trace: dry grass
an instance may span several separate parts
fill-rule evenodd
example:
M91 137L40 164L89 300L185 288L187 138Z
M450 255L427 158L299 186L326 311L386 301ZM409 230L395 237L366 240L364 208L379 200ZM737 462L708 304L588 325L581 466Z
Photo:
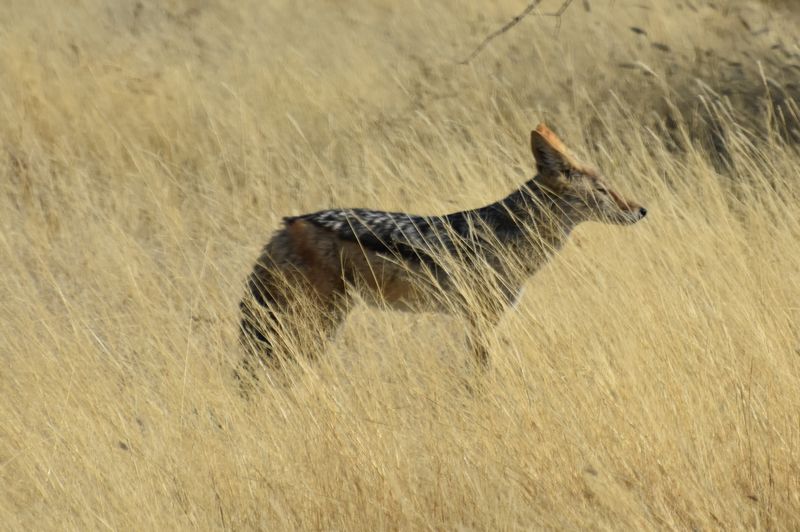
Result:
M0 8L0 265L0 394L0 522L10 529L301 529L800 528L800 226L797 152L774 137L754 142L754 131L770 131L769 106L752 106L748 122L725 118L730 167L723 175L691 140L691 126L671 125L670 141L662 141L653 112L671 101L693 106L697 75L711 86L728 75L708 54L743 62L742 84L758 60L768 69L779 38L787 54L798 54L798 25L790 13L771 18L759 4L731 2L770 29L742 45L738 7L725 11L694 0L695 11L669 2L574 2L556 33L553 19L531 16L467 66L455 65L483 36L522 7L509 0L478 8L454 2L399 4L385 2L315 3L195 0L55 3L12 0ZM466 370L462 326L452 318L357 309L322 360L248 403L239 398L230 373L239 356L236 305L251 263L282 215L342 204L433 213L479 205L501 197L533 172L525 135L539 119L546 119L624 192L649 207L648 220L631 228L582 225L561 255L531 281L519 308L492 335L493 370L479 378ZM617 65L639 63L657 75ZM463 380L481 381L468 393Z

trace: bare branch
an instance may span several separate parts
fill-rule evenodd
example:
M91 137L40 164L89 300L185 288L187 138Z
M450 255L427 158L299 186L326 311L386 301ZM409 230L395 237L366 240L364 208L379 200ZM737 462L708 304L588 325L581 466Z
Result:
M556 12L552 14L548 14L550 15L548 16L561 17L566 10L572 2L574 0L565 0L564 2Z
M565 0L558 10L554 13L550 14L545 14L545 16L551 16L556 17L557 21L556 22L556 31L559 32L561 25L561 17L566 10L572 2L574 0Z
M519 23L535 9L543 0L532 0L520 14L516 16L500 28L489 35L475 48L471 54L459 63L463 65L468 63L484 49L492 40L506 32ZM544 14L547 16L552 16L558 19L557 25L560 26L561 17L573 0L565 0L558 10L554 13Z
M467 58L459 62L459 64L466 64L481 52L489 43L493 39L507 31L517 24L535 9L543 0L534 0L518 15L512 19L500 28L489 35L479 44Z

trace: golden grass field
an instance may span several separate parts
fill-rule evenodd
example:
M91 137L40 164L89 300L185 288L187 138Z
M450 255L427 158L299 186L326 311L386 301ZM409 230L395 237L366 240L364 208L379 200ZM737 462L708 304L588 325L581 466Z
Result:
M458 64L483 38L525 8L526 2L328 2L185 0L52 2L9 0L0 7L0 516L2 529L518 530L523 529L799 529L800 523L800 163L795 102L800 75L800 13L791 2L624 0L575 0L560 20L549 16L561 2L550 0L465 65ZM472 374L458 318L385 312L358 306L320 360L305 363L246 402L231 375L240 357L237 304L253 261L282 216L337 206L359 206L433 214L474 207L502 197L534 173L527 132L546 120L582 158L600 167L620 192L649 207L648 219L630 228L583 224L562 252L529 282L521 304L490 335L493 366L485 375ZM708 131L724 130L727 139L722 163Z

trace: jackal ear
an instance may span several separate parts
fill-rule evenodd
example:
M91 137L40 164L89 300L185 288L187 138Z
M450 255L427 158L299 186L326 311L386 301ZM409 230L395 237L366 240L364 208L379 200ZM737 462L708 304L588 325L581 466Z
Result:
M539 124L535 130L531 132L531 146L532 152L537 164L538 173L543 177L548 177L560 175L566 172L574 165L562 141L544 124Z

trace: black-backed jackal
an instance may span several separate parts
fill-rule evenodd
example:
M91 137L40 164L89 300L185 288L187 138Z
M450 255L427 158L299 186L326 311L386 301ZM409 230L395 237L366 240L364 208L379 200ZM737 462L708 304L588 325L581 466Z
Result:
M469 329L468 337L478 361L485 365L488 356L477 327L497 322L504 308L516 301L524 282L565 242L575 225L588 220L631 225L645 217L647 210L612 191L596 171L576 162L555 134L542 124L531 133L531 147L539 173L505 198L483 207L439 216L425 216L360 209L335 209L284 218L284 225L267 244L248 279L248 292L241 302L241 338L248 352L244 366L252 373L260 365L273 366L292 335L313 322L324 335L333 332L346 315L351 297L356 291L369 302L409 310L436 310L461 313Z

